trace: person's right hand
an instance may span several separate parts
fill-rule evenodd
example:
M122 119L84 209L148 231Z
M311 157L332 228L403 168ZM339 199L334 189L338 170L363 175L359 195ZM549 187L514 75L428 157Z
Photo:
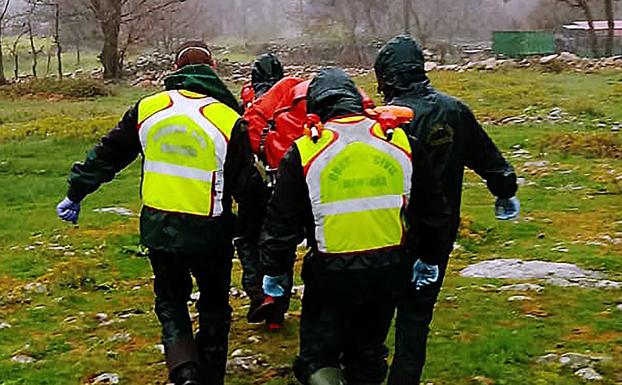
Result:
M510 220L514 219L518 217L520 213L520 201L515 197L505 199L501 198L497 198L495 205L495 215L498 220Z
M78 219L80 210L80 204L72 201L66 197L57 205L56 210L58 217L65 221L71 222L77 224Z
M436 265L431 265L424 262L420 260L417 260L413 267L413 272L411 282L415 284L416 290L420 290L425 287L437 282L439 275L439 267Z

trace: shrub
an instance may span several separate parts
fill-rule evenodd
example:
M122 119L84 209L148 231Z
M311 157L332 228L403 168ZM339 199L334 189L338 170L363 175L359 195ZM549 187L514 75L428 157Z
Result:
M107 96L111 94L111 89L100 81L89 79L68 79L60 81L49 79L35 79L24 82L11 84L0 87L0 95L7 97L15 97L68 98L78 99L98 97L99 96Z
M597 133L589 134L567 133L561 134L552 134L545 138L543 144L544 148L556 150L566 154L580 155L589 157L610 158L622 158L622 141L619 136L609 133Z

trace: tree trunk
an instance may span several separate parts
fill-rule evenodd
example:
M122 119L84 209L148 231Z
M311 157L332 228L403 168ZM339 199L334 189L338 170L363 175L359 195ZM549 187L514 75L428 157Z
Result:
M613 0L604 0L605 4L605 11L608 23L608 34L606 42L605 53L609 57L613 56L614 40L615 32L615 28Z
M404 25L404 32L407 36L411 34L410 23L411 3L411 0L403 0L403 5Z
M119 39L121 22L122 4L121 0L108 0L102 3L98 2L98 7L95 11L101 28L104 40L104 44L100 56L100 60L104 68L104 79L120 79L121 73L119 54Z
M19 41L20 40L16 39L13 45L13 51L12 51L14 62L14 78L16 81L19 77L19 56L17 48Z
M594 18L590 7L587 0L579 0L579 6L583 9L587 19L589 28L588 35L590 48L592 52L592 56L597 57L599 56L597 40L595 31L594 26Z
M76 43L76 59L77 61L76 66L78 66L79 68L81 61L81 55L80 40L78 39Z
M102 29L104 37L104 44L101 56L101 61L104 68L104 79L117 79L120 77L119 54L118 50L120 26L120 19L116 19L102 22Z
M60 6L58 2L53 5L55 5L55 36L54 36L56 48L56 54L57 58L58 70L59 80L62 80L63 76L62 52L62 47L60 41Z
M4 61L2 45L3 43L3 31L1 23L2 23L2 20L0 20L0 85L5 85L7 82L6 78L4 74L4 64L3 59Z
M5 85L7 82L6 78L4 74L4 57L2 48L3 44L3 36L4 38L3 31L4 33L3 26L3 21L7 14L10 3L10 0L5 0L4 6L2 11L0 14L0 85Z
M32 24L30 20L28 23L28 31L32 57L32 73L35 78L37 77L38 53L35 45L33 29L32 28Z
M14 55L14 79L17 80L18 80L19 76L19 57L17 52L15 52Z

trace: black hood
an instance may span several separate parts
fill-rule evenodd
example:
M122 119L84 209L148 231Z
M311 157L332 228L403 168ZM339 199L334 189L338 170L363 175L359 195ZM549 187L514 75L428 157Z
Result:
M284 73L282 65L277 57L272 54L263 54L257 58L253 64L251 76L251 81L256 97L259 97L265 93L275 84L284 77Z
M419 83L428 82L425 72L425 60L422 48L417 41L406 35L400 35L390 40L379 52L375 65L375 70L378 82L380 92L385 95L385 99L391 99L396 96L413 91Z
M364 110L362 97L353 81L343 70L336 68L331 68L327 69L322 69L309 85L307 96L307 107L308 113L317 114L323 123L333 118L337 117L363 113Z

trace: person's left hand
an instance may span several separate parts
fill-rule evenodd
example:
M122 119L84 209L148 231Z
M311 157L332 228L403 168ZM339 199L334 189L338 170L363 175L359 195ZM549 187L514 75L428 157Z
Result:
M263 276L263 283L262 287L265 294L272 297L276 298L281 297L285 295L285 291L284 287L288 285L287 284L289 279L287 275L271 276Z

